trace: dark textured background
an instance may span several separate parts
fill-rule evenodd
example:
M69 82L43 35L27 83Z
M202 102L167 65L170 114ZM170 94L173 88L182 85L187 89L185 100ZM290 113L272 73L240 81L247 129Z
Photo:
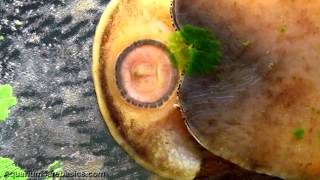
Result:
M12 109L10 117L6 122L0 123L0 156L12 158L19 166L28 171L34 171L45 170L49 164L56 160L62 160L66 166L65 170L80 170L106 172L109 179L147 179L150 174L134 163L114 141L110 135L102 119L97 104L91 74L91 55L92 41L98 21L108 2L107 0L0 0L0 36L5 37L0 42L0 84L11 84L18 99L18 104Z

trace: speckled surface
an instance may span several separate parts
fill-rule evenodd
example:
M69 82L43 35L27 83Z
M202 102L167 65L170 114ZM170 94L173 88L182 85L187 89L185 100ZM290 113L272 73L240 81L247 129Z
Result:
M18 165L28 171L34 171L45 170L49 164L56 160L63 160L67 170L107 172L107 179L148 179L150 174L134 162L114 141L110 135L103 121L98 108L91 75L91 53L92 41L96 26L102 13L108 2L108 0L0 0L0 36L4 36L0 43L0 84L11 84L18 99L18 104L12 109L10 117L6 122L0 123L0 156L12 158Z

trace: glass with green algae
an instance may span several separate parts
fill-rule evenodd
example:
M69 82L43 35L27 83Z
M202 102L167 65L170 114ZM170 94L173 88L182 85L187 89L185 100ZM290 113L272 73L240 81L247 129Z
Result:
M10 110L9 110L12 106L16 105L17 101L16 97L13 96L13 90L11 85L7 84L5 85L0 85L0 122L3 121L4 121L8 118Z
M0 180L25 180L27 179L25 171L19 167L15 165L13 161L11 159L0 157Z
M45 180L54 180L52 179L59 180L61 176L62 177L64 176L63 171L64 166L62 161L57 161L53 162L53 163L49 165L48 169L48 173L51 173L52 175L46 177Z

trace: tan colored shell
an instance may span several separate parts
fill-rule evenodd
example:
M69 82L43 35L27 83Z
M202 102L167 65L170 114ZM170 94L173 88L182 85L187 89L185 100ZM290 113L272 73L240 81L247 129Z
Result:
M320 1L314 0L240 0L192 0L188 1L176 0L176 22L179 26L185 24L201 25L212 29L217 38L222 41L222 50L223 56L221 68L218 74L219 79L212 76L198 77L187 77L183 80L179 95L189 129L199 142L213 153L231 161L247 169L290 179L320 179L320 89L319 72L320 42Z
M164 177L178 179L192 179L197 176L220 176L227 173L244 174L249 174L245 171L240 171L238 167L210 154L199 145L196 142L189 134L185 126L179 110L176 106L176 93L172 93L168 100L159 107L147 109L129 103L122 97L117 85L115 76L116 72L116 64L119 54L127 47L137 41L145 39L152 39L166 44L167 34L174 31L174 29L171 24L169 11L170 7L170 0L113 0L109 4L106 10L102 16L96 32L93 50L93 75L96 93L101 112L106 123L113 137L138 163L147 169Z

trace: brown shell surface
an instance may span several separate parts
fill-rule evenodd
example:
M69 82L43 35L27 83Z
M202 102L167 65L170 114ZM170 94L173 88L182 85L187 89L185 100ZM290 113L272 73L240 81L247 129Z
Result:
M257 0L216 0L212 1L196 0L175 0L174 14L176 25L191 24L210 28L214 34L222 43L222 64L217 76L211 75L203 77L185 77L179 91L179 97L189 130L198 141L211 152L236 164L247 169L289 179L320 179L320 70L320 1L314 0L269 0L265 1Z
M155 108L143 108L129 103L122 97L116 82L116 64L118 57L125 48L138 41L146 39L152 39L166 44L167 35L174 30L170 18L170 0L113 0L109 4L106 10L102 16L96 32L93 50L93 73L95 88L100 109L104 119L114 139L141 165L145 168L155 173L164 177L178 179L192 179L195 177L213 176L214 177L221 176L225 174L244 175L251 174L246 171L241 170L236 166L218 157L214 156L198 144L189 133L182 118L180 111L175 105L177 102L176 92L173 92L169 99L159 107Z

